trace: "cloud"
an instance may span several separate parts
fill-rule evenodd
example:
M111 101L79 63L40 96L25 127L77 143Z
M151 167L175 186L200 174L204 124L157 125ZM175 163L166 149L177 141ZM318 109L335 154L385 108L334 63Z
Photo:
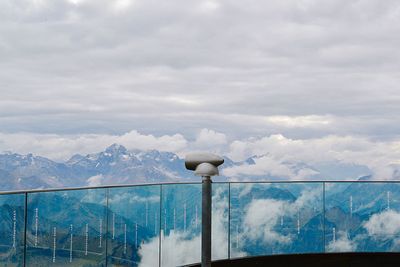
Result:
M277 160L273 158L266 156L262 156L254 159L255 164L244 164L237 166L230 167L223 170L223 174L229 177L233 177L249 175L268 175L284 177L293 177L294 173L286 166Z
M242 235L251 240L261 240L267 245L272 245L275 243L281 243L286 244L291 242L290 236L280 234L273 229L276 224L281 217L285 214L285 202L272 199L257 199L259 200L254 200L248 205L244 219L244 232Z
M153 204L159 202L160 202L160 198L157 196L144 197L137 195L133 195L130 193L119 193L109 198L109 202L112 203L116 203L117 205L120 203L128 203L133 205L139 203L148 203Z
M279 232L275 228L282 217L288 217L297 218L302 210L305 210L317 203L321 197L321 193L316 190L303 190L298 198L293 202L266 198L264 199L254 199L245 207L244 218L241 228L243 229L240 235L240 239L255 241L261 241L265 246L284 245L289 245L294 241L295 237L291 234L283 234ZM246 247L246 243L240 244L242 251ZM249 186L243 188L247 193L250 192Z
M286 162L282 159L278 159L268 155L266 156L261 156L254 158L252 163L244 163L240 165L237 165L223 169L223 174L228 177L233 178L237 178L249 176L269 176L276 177L281 179L298 180L304 180L312 178L314 175L318 175L319 172L310 168L304 167L300 169L295 164L291 164Z
M400 113L398 92L399 46L399 2L390 0L386 1L371 0L354 2L329 0L325 4L312 0L300 1L266 1L262 3L252 0L238 2L233 0L221 1L216 0L185 2L174 0L163 2L152 0L85 0L0 1L0 87L0 124L4 133L30 132L48 134L101 134L122 135L133 128L142 133L152 133L158 136L169 135L179 132L191 139L195 138L199 130L206 128L221 133L230 133L236 139L257 136L279 134L297 139L337 135L363 135L385 140L398 136L400 128L396 114Z
M235 161L242 161L252 157L254 162L247 162L234 166L228 166L221 171L224 175L233 179L239 179L252 176L270 176L293 180L337 178L341 168L355 169L358 165L364 168L347 174L340 175L340 179L354 179L364 175L373 175L376 180L400 179L400 141L396 139L384 141L361 136L341 136L333 135L317 138L295 139L279 134L239 139L235 139L228 133L223 133L208 129L203 129L198 131L196 140L179 133L173 133L169 135L158 135L140 133L135 129L122 134L50 134L28 133L10 133L0 132L0 152L9 151L24 154L32 153L60 161L65 160L77 153L83 154L96 153L115 143L121 144L130 149L150 150L154 149L176 153L181 157L196 150L208 151L227 156ZM320 172L319 166L331 164L340 166L333 171Z
M188 142L186 138L180 134L158 136L142 134L134 130L121 135L97 134L63 135L55 134L19 133L0 133L0 151L11 151L24 154L31 153L60 160L66 159L72 155L78 153L84 154L97 152L114 143L122 144L129 149L138 149L145 150L156 149L161 151L178 152L187 148ZM211 142L216 145L216 140ZM218 139L220 134L216 134ZM212 131L210 133L216 133Z
M297 117L291 116L269 116L271 117L266 117L266 120L272 124L291 128L292 127L296 128L299 127L320 127L322 126L331 124L331 121L328 116L295 116Z
M162 266L178 266L186 264L201 262L201 235L194 230L192 223L187 231L179 230L172 231L167 235L162 234L161 238L162 246ZM227 227L228 213L228 201L224 195L224 189L218 188L213 196L212 227L212 260L228 258L228 231ZM154 266L158 264L158 257L154 257L157 256L159 237L155 237L140 247L139 253L141 256L141 261L139 266Z
M228 142L228 138L226 134L222 133L212 130L204 128L198 132L194 141L189 143L186 152L203 152L205 151L217 154L224 155L226 152Z
M332 252L351 252L356 251L356 249L357 245L355 241L349 239L347 233L340 230L337 234L338 238L335 239L337 240L332 240L327 246L327 251Z
M10 150L11 151L24 154L33 153L59 160L64 160L77 153L85 154L99 152L113 143L117 143L125 146L129 149L134 149L149 150L156 149L161 151L178 152L186 148L187 144L187 140L180 134L158 136L141 134L136 131L131 131L121 135L93 134L69 135L43 134L21 133L10 134L4 133L0 133L0 149L4 151Z
M164 266L179 266L183 264L193 263L200 262L201 256L201 235L191 236L190 237L190 233L176 232L178 233L173 232L166 237L162 237L162 262ZM146 252L144 252L144 260L147 258ZM153 266L151 265L145 265L146 261L143 262L143 266ZM145 249L142 250L145 251Z
M255 164L245 164L223 170L226 175L260 175L269 173L278 176L289 177L292 179L303 179L316 174L314 170L310 168L303 168L301 173L296 172L291 166L296 166L296 163L305 163L311 166L318 163L331 162L338 162L344 164L367 166L372 172L375 179L389 179L398 178L396 174L398 167L398 160L400 157L400 144L399 140L382 141L360 136L336 136L332 135L319 138L297 139L292 139L279 134L256 138L250 138L246 140L236 140L230 143L229 148L228 156L235 160L244 160L249 157L255 155L262 155L261 157L254 159ZM348 177L353 179L356 177Z
M388 240L392 241L392 247L396 247L400 243L400 239L397 237L400 233L399 226L400 228L400 213L396 211L390 209L381 212L373 214L370 218L362 223L362 227L367 231L367 234L359 234L355 236L350 239L348 233L343 231L336 232L336 238L330 241L326 249L331 252L337 252L356 251L357 247L357 243L368 238L372 238L377 241L381 243Z
M121 192L118 194L116 194L110 198L109 197L109 202L112 203L127 203L131 204L142 203L148 202L146 203L156 203L160 201L160 198L157 196L144 197L137 195L133 195L130 193L121 193Z
M139 266L157 266L159 263L159 259L158 255L159 251L159 238L157 237L152 239L148 242L143 243L140 247L139 252L138 252L141 258L141 260Z
M99 186L103 184L103 180L104 178L102 174L98 175L96 175L88 178L87 181L87 185L90 186Z
M362 225L367 231L369 235L376 239L382 239L384 240L400 234L400 213L392 210L387 210L378 214L373 214L369 220Z
M220 133L213 130L207 129L202 129L197 136L193 144L193 148L200 150L205 150L212 151L216 152L221 150L221 148L225 148L227 143L228 143L226 134Z

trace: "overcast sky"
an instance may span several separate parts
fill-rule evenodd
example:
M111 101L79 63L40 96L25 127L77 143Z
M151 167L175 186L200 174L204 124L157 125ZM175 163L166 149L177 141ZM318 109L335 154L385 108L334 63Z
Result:
M29 151L46 154L60 159L71 152L49 152L54 145L66 140L71 150L86 152L102 147L110 141L118 141L127 136L141 137L155 141L148 147L178 151L183 148L195 148L210 140L211 145L231 146L235 141L250 142L273 136L281 136L289 140L316 140L352 138L389 146L398 145L400 126L400 2L396 0L363 0L359 1L337 0L295 0L291 1L229 0L167 0L1 0L0 8L0 150ZM145 144L129 139L133 147ZM83 140L96 140L92 146Z

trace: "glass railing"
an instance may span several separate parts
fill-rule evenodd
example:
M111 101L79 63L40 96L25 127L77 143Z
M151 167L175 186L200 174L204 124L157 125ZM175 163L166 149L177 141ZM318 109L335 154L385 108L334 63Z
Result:
M187 184L163 184L35 191L6 193L0 193L0 266L178 266L200 262L201 248L201 183ZM239 183L214 183L212 201L212 260L264 255L283 254L347 252L400 252L400 183L392 182L269 182Z

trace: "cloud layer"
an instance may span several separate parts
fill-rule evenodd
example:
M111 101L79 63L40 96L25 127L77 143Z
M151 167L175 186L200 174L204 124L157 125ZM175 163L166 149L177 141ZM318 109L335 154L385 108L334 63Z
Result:
M0 133L0 152L10 151L23 154L32 153L60 161L68 160L72 155L79 153L83 154L96 153L115 143L123 145L129 149L152 150L157 150L177 153L182 159L188 152L197 151L209 151L227 156L235 161L240 162L252 157L252 162L244 162L239 165L226 167L223 171L224 175L233 178L251 176L271 176L294 180L306 180L314 177L330 179L354 179L364 175L373 175L375 179L400 179L400 140L376 140L361 136L340 136L332 135L318 138L294 139L281 135L272 135L256 138L235 139L227 133L227 134L208 129L201 129L194 140L179 133L161 136L142 134L135 130L120 135L102 134L61 135L55 134L17 133ZM94 177L91 182L96 183L102 177ZM325 165L329 167L326 172L321 172Z
M381 180L399 176L399 134L400 95L398 90L400 58L400 2L369 0L353 2L338 0L319 1L309 0L236 1L232 0L159 1L153 0L6 0L0 2L0 151L9 150L24 153L30 152L62 160L76 153L96 152L113 143L121 143L129 148L156 149L182 154L187 151L204 150L227 154L238 161L254 155L260 156L255 165L226 170L230 176L264 173L268 171L272 175L302 179L313 175L313 168L307 168L301 172L294 171L290 164L332 161L365 166Z
M400 112L399 84L400 6L398 1L369 0L356 2L329 0L323 3L315 0L260 1L208 0L185 1L125 0L112 1L98 0L6 0L0 2L0 123L3 133L28 132L54 134L114 134L121 135L134 129L147 134L172 135L178 132L193 139L201 128L207 128L230 134L237 138L282 134L291 138L306 138L330 135L362 135L383 139L397 137L400 129L397 116Z
M226 174L233 176L240 174L259 174L266 173L286 177L295 177L302 179L314 174L313 170L309 168L303 169L303 172L298 173L289 168L287 163L306 163L311 165L326 162L338 162L346 164L367 166L371 170L376 179L390 179L395 177L399 178L397 172L400 156L400 144L399 140L389 141L381 141L359 136L326 136L321 138L303 139L291 139L281 135L272 135L261 138L233 141L230 146L228 155L232 158L238 160L243 160L253 155L262 155L256 159L254 165L245 164L225 170Z

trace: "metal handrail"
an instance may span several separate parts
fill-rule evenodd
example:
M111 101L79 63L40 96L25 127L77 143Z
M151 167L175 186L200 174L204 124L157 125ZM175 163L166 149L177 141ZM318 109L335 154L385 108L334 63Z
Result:
M174 182L152 183L121 184L117 185L107 185L93 186L71 187L55 188L33 189L27 189L4 191L0 191L0 195L30 193L51 192L62 191L85 190L97 189L118 188L130 187L143 186L168 185L193 184L201 184L201 181L192 181L188 182L184 181L185 182ZM259 184L279 184L302 183L306 184L311 183L400 183L400 180L306 180L308 181L300 180L287 180L289 181L281 180L253 180L248 180L244 181L213 181L214 184L250 184L254 183Z

